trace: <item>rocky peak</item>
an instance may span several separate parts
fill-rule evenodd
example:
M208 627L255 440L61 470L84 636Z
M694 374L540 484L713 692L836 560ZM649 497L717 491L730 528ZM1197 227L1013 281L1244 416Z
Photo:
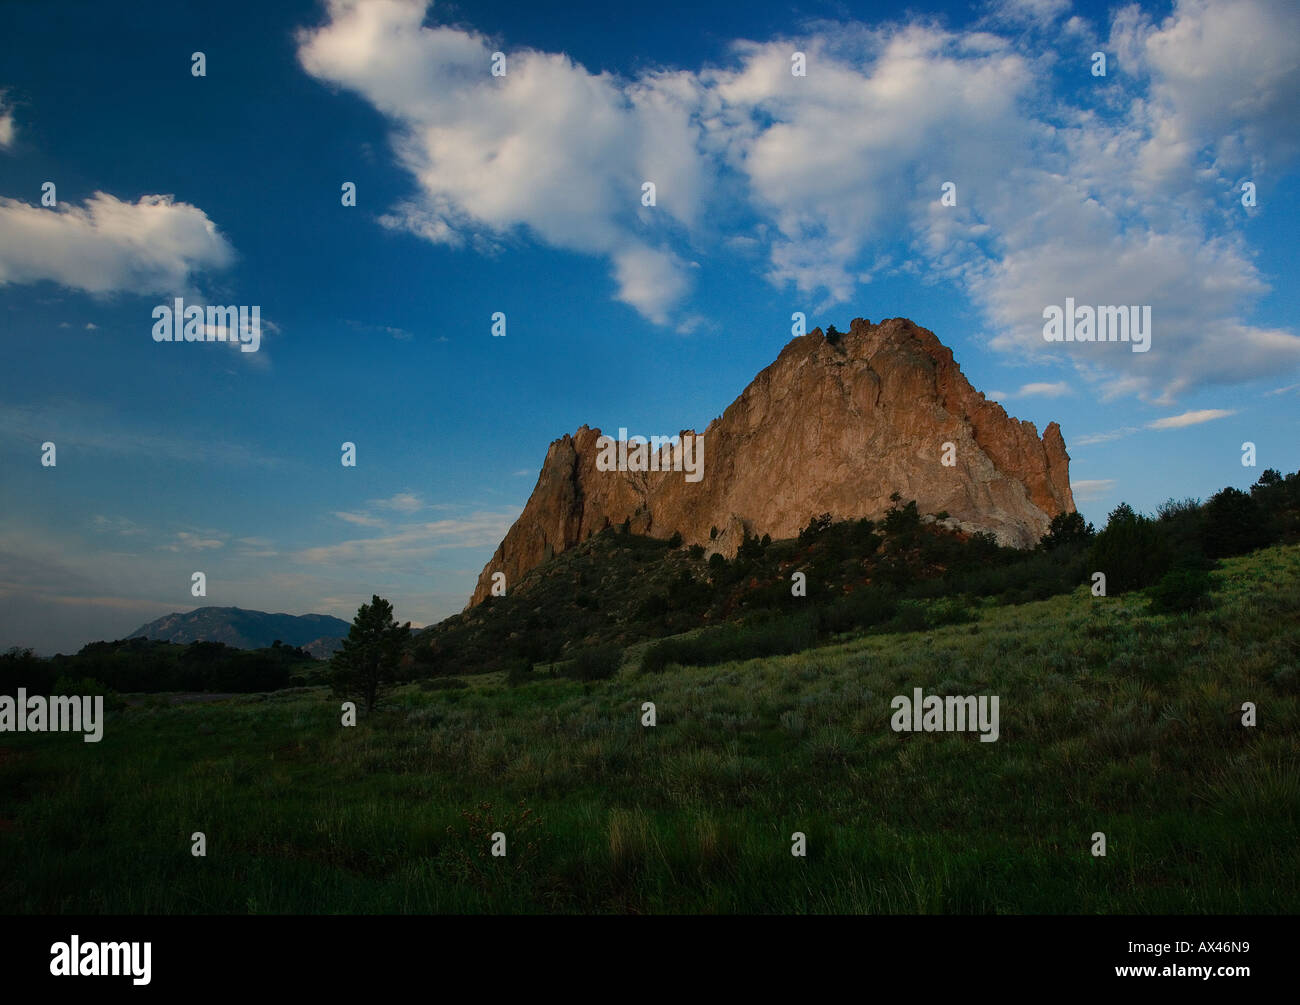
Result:
M507 588L530 568L608 526L631 522L632 532L666 538L679 531L685 542L734 554L744 532L780 538L795 536L813 515L829 511L835 519L879 518L889 509L892 492L916 501L922 513L947 512L957 527L994 533L1003 544L1025 547L1037 543L1055 514L1074 511L1065 445L1058 423L1050 423L1040 439L1034 424L1013 418L969 384L947 348L928 330L900 317L875 324L859 317L847 332L828 338L820 328L792 340L703 433L703 477L693 483L680 471L607 471L599 466L601 430L585 426L552 442L531 498L480 576L470 607L489 596L494 572L505 572ZM953 465L942 463L948 442Z

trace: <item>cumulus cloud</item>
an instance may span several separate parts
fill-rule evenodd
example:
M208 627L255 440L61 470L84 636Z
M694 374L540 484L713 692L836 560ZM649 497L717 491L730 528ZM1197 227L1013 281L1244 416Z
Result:
M0 197L0 285L50 280L66 287L94 294L129 292L145 294L181 294L190 289L192 279L198 271L225 267L235 259L233 249L202 210L164 195L147 195L132 204L98 191L80 207L64 203L50 209Z
M394 154L417 183L418 196L388 209L381 221L436 242L485 251L524 233L551 246L606 258L620 299L649 319L685 331L695 249L712 247L761 266L772 284L793 289L815 311L853 299L878 274L911 273L962 290L985 318L990 346L1022 359L1068 363L1103 398L1134 394L1161 403L1202 384L1245 382L1300 366L1300 339L1290 330L1252 323L1250 313L1271 287L1239 225L1246 211L1234 204L1243 173L1286 163L1300 151L1300 28L1284 0L1179 0L1159 23L1135 5L1119 9L1109 19L1112 76L1067 89L1056 85L1069 55L1039 42L1043 30L1067 34L1085 74L1092 30L1063 0L995 0L971 29L957 32L931 20L815 25L801 38L735 42L722 66L647 71L632 79L587 70L563 54L509 51L506 77L489 73L496 43L468 29L427 24L422 0L330 0L323 25L299 33L298 53L303 69L327 84L357 92L390 120ZM1070 297L1078 304L1152 307L1151 350L1137 354L1125 343L1051 343L1042 338L1043 310ZM721 205L746 220L724 233L710 211ZM640 184L656 182L658 206L641 207ZM794 51L806 56L807 76L790 74ZM955 184L956 205L940 201L945 182Z
M1294 97L1300 90L1300 37L1293 0L1177 0L1173 12L1157 25L1136 3L1116 13L1110 42L1120 55L1120 69L1151 83L1145 111L1156 125L1142 152L1148 168L1184 161L1183 153L1209 143L1225 161L1253 160L1255 169L1263 169L1268 162L1300 153L1300 111Z
M439 244L491 246L521 231L557 248L608 258L620 299L661 323L689 288L688 273L676 255L657 250L674 228L689 228L698 220L707 186L708 162L696 153L702 130L692 117L698 103L695 78L686 73L648 73L632 81L590 72L563 55L526 50L507 53L506 76L491 75L494 42L472 30L424 25L426 4L417 0L329 0L325 24L298 34L298 56L304 69L319 80L359 93L391 121L393 151L418 184L420 197L393 207L381 221ZM656 206L650 210L640 204L645 180L656 185Z
M1037 27L1047 27L1059 19L1071 6L1070 0L995 0L990 5L990 13L995 20L1015 24L1027 24Z

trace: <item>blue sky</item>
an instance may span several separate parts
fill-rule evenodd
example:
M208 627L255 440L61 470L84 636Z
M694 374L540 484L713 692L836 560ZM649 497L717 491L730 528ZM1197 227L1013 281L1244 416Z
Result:
M629 15L608 4L430 4L394 0L325 3L7 4L0 16L0 492L0 644L67 651L199 603L348 617L374 592L393 599L399 617L427 624L463 607L479 571L529 495L549 441L583 424L650 434L705 427L785 345L795 310L812 326L905 315L937 333L974 385L1039 427L1061 422L1079 509L1096 523L1121 499L1141 509L1300 467L1295 185L1300 138L1300 22L1288 0L1205 0L1113 6L1040 0L938 5L757 3L711 12L674 2ZM1151 305L1153 348L1043 342L1042 310L1070 295L1079 303ZM192 303L258 305L263 321L260 349L153 341L151 310L180 296ZM206 573L207 599L190 596L191 572ZM357 444L357 467L339 464L342 442ZM644 180L656 181L657 206L640 205ZM507 337L489 334L495 311L507 314ZM43 442L57 444L57 466L40 465ZM956 184L957 205L940 205L942 182ZM1256 444L1257 466L1241 465L1242 442ZM1106 77L1091 74L1093 52L1107 53ZM790 74L793 52L805 53L807 76ZM490 74L495 51L506 54L505 77ZM357 206L340 204L347 181L357 185ZM41 205L43 183L55 183L56 206ZM206 76L191 74L193 52L205 54ZM1246 181L1256 185L1257 205L1240 202Z

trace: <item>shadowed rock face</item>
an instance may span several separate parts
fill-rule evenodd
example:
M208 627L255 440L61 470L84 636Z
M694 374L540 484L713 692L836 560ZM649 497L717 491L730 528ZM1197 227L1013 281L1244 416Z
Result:
M599 471L600 430L584 427L551 443L532 497L481 574L469 607L490 595L493 572L504 572L508 587L532 567L604 528L630 519L633 532L667 539L678 530L685 541L733 556L745 532L777 538L796 536L813 515L829 511L835 519L880 518L890 507L891 492L916 501L921 514L946 511L963 530L992 532L1002 544L1028 548L1038 541L1056 514L1074 511L1065 445L1057 422L1050 423L1040 439L1034 424L1013 418L969 384L947 348L931 332L901 318L875 324L860 318L832 344L819 329L792 340L703 434L703 478L691 483L682 471ZM955 445L955 465L943 465L944 443Z

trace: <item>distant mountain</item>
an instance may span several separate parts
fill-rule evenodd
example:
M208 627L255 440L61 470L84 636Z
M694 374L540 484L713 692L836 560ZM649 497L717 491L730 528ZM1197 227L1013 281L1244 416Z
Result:
M141 626L128 637L143 637L183 644L198 641L220 642L236 648L253 649L271 646L276 639L286 645L304 647L318 658L328 658L348 633L351 624L336 617L317 614L298 615L276 614L230 607L202 607L186 613L173 613Z

